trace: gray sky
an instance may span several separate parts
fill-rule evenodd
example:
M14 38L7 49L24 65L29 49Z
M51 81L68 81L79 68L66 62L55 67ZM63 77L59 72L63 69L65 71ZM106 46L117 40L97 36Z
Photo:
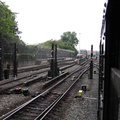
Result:
M69 31L78 33L77 34L77 36L80 41L80 45L77 46L77 48L85 49L90 50L91 44L93 44L94 50L98 50L99 48L100 34L103 13L104 3L107 0L0 0L6 3L13 12L15 12L19 13L17 16L16 21L18 21L18 26L20 31L22 31L21 38L25 43L30 44L34 44L44 42L51 39L60 39L60 35L62 35L64 31L65 32Z

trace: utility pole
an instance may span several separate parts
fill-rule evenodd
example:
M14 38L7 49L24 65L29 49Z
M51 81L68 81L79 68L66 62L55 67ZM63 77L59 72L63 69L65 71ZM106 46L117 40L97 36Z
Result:
M2 55L3 52L3 48L2 50L3 46L2 48L2 42L0 42L0 80L3 80L3 63L2 58L3 60L3 53Z
M80 53L80 37L81 33L79 33L79 55Z
M53 78L59 75L59 69L57 63L57 44L56 46L53 42L52 45L51 55L50 64L50 70L48 72L48 77Z
M93 79L93 45L91 45L91 56L90 60L91 58L90 65L90 79Z
M54 66L55 72L55 77L58 76L58 72L57 59L57 45L55 45L55 68Z
M13 65L13 76L16 77L17 75L17 65L18 67L17 62L17 52L16 43L14 43L14 52Z
M52 47L51 56L51 66L50 67L52 78L54 78L54 43L52 43Z

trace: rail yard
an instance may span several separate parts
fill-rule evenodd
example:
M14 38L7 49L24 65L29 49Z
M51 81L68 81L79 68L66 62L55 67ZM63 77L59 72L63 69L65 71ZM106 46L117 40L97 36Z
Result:
M95 120L97 119L97 108L98 98L97 94L98 88L97 90L98 84L97 86L98 80L98 72L99 66L97 56L93 58L93 45L91 45L91 55L88 56L86 51L81 54L77 59L69 54L72 51L64 51L65 57L61 58L57 49L57 45L52 42L51 51L51 57L47 59L39 59L39 63L32 65L27 65L23 67L19 67L18 64L20 60L18 61L17 49L17 45L14 43L14 51L12 61L7 62L10 59L6 59L3 63L3 55L5 59L5 54L1 54L0 69L1 73L0 74L0 97L1 95L0 104L0 120L41 120L46 119L44 120L63 119L70 119L69 117L71 116L71 119L82 119L86 120L90 119ZM88 118L87 113L87 111L91 110ZM13 62L13 66L9 65ZM2 51L2 46L1 49Z
M77 65L74 59L69 59L71 60L66 60L58 62L58 65L61 72L58 76L50 79L48 79L48 74L47 74L50 68L49 62L45 65L43 65L19 68L18 70L18 74L20 74L16 77L12 77L10 74L10 78L1 82L0 85L0 91L1 97L0 104L1 102L0 111L1 119L8 120L12 119L20 120L24 119L28 120L39 119L54 119L58 118L60 119L64 119L70 114L64 115L62 110L59 110L56 115L53 115L57 108L57 111L60 105L61 106L60 109L64 109L65 109L67 113L69 109L70 105L68 101L78 100L83 102L87 99L92 99L96 101L97 101L97 96L94 98L88 96L81 98L80 99L78 95L77 97L77 93L85 83L86 89L83 94L87 94L88 91L91 91L93 83L93 79L92 81L89 80L85 82L82 81L84 81L82 77L83 76L88 78L89 74L88 70L90 69L90 60L88 60L84 61L81 65ZM98 64L94 64L94 65L98 67ZM65 105L61 105L62 104L67 104ZM81 116L77 117L80 118L83 116L79 117ZM65 107L68 107L68 109ZM97 115L97 110L96 113Z
M120 32L119 28L120 24L120 17L119 10L120 2L117 0L108 0L104 5L102 23L100 37L99 52L93 50L93 45L91 45L91 50L81 49L77 50L74 46L78 44L77 34L74 32L65 32L61 35L61 39L57 41L51 40L41 44L37 45L27 45L18 38L16 33L21 31L17 31L17 26L10 26L7 28L13 29L11 39L9 35L7 30L5 35L6 28L0 31L0 37L0 120L120 120L120 46ZM4 3L0 1L0 6L3 6L0 10L4 14L1 14L3 25L1 29L5 27L6 23L6 20L14 20L15 14L9 11L8 7ZM3 11L7 9L7 12ZM15 40L12 39L16 38Z

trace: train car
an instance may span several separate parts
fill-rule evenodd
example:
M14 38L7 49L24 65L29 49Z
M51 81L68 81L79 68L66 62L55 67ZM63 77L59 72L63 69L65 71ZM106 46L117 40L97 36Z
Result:
M82 59L87 58L87 54L88 56L87 51L88 50L80 50L80 53L77 54L76 58Z
M99 77L99 85L98 104L98 120L120 120L120 1L118 0L108 0L108 2L104 4L103 18L102 25L101 33L100 46L100 56Z
M82 54L77 54L76 58L79 59L84 59L86 57Z
M80 53L77 54L76 59L80 60L79 61L79 65L80 64L85 61L88 57L87 50L81 50Z

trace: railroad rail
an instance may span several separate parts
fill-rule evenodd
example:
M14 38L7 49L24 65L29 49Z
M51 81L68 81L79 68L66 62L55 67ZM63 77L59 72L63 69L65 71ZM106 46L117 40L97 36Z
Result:
M51 64L47 63L43 65L38 65L25 67L18 68L18 73L28 72L31 71L35 71L41 69L50 67L50 65ZM58 62L58 65L61 66L62 65L74 63L74 60L72 59L70 60L63 60ZM11 70L11 74L12 72L14 70Z
M45 75L39 75L42 73L46 73L49 69L50 68L40 71L35 72L30 74L29 76L29 74L16 79L12 79L7 81L4 81L0 83L0 93L3 94L4 94L4 90L5 92L5 93L10 89L18 86L25 85L29 85L33 83L41 80L46 79L47 74ZM66 69L75 65L75 63L71 64L70 64L60 68L61 71Z
M46 90L45 91L34 98L27 102L15 109L6 114L2 117L0 118L3 120L13 120L17 119L24 120L22 119L27 120L35 120L39 119L42 120L52 109L66 94L80 78L89 68L89 66L87 63L83 65L78 69L73 72L61 80L60 80L55 84ZM65 89L61 91L59 91L57 86L59 85L59 88L62 83L64 83ZM74 74L75 78L74 80L71 80L71 78Z

